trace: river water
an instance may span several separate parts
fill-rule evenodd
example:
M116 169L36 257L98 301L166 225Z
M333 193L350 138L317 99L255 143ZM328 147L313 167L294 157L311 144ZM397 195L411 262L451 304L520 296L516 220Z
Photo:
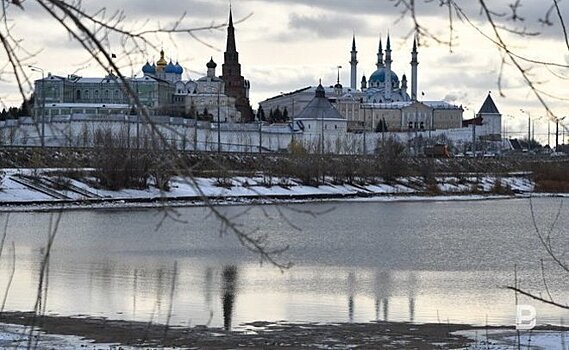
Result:
M100 316L118 319L165 322L170 313L172 324L234 327L249 321L364 322L375 320L423 322L450 322L511 325L515 318L515 295L502 286L513 285L515 268L521 287L546 297L543 276L555 301L568 302L568 276L551 262L535 233L528 199L421 202L335 202L270 206L227 206L217 208L245 231L266 236L272 247L290 246L278 259L282 262L292 262L294 266L284 272L268 264L259 265L259 257L241 247L235 236L225 230L206 207L178 208L164 219L164 210L100 210L63 212L56 235L48 268L46 311L51 314ZM9 218L6 242L0 261L0 296L6 292L12 265L12 241L15 247L15 275L7 295L6 310L31 310L34 306L52 213L12 213ZM558 252L568 251L569 212L558 198L532 199L538 227L546 233L560 209L559 220L550 234ZM569 316L566 312L520 297L519 303L535 305L539 323L561 323ZM541 257L546 268L541 269ZM7 220L3 213L0 222Z

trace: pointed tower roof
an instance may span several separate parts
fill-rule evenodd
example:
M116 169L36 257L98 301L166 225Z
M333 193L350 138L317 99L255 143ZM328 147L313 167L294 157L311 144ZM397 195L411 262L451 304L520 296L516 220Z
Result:
M315 91L315 96L309 103L300 113L295 119L321 119L319 118L328 119L345 119L336 109L326 97L324 88L320 83Z
M378 69L384 66L383 59L383 51L381 35L380 34L379 42L379 46L377 56L377 61L376 65L377 69Z
M229 21L227 31L228 31L227 40L226 52L236 52L235 36L233 23L232 16L232 10L230 6L229 15Z
M416 37L414 37L413 44L413 52L417 52L417 42Z
M356 51L356 47L355 34L353 35L352 50L352 51Z
M491 93L489 92L487 97L482 106L478 114L501 114L495 104L491 96Z
M390 37L389 33L388 32L387 39L386 50L391 50Z

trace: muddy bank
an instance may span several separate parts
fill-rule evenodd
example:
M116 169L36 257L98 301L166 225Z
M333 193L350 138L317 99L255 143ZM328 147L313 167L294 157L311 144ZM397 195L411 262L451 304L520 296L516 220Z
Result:
M147 348L160 347L214 349L257 349L288 348L292 349L313 348L343 349L352 347L396 349L429 349L441 347L447 349L462 349L472 342L463 336L451 334L456 331L473 329L469 326L452 324L417 324L380 322L356 324L343 323L339 324L305 324L258 322L243 325L237 331L227 331L223 329L198 326L193 328L167 327L163 325L98 318L85 318L46 316L35 318L36 327L49 334L73 335L93 340L98 343L110 343ZM33 313L5 312L0 317L0 322L10 324L31 325L33 321Z

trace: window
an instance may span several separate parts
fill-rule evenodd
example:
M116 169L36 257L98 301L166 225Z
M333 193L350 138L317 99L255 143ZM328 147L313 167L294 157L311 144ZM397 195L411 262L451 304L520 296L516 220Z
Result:
M90 93L89 95L89 90L84 90L84 99L89 99Z
M96 90L94 92L94 98L97 99L99 98L99 92L100 91Z
M76 99L79 100L81 99L81 92L82 91L78 90L76 92Z
M114 92L114 98L117 99L119 98L119 92L120 91L116 90Z

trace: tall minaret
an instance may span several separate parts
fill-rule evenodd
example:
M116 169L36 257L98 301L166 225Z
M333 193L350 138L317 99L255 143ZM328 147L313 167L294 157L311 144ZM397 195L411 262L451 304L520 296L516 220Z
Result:
M417 99L417 86L418 80L417 82L418 76L417 78L418 70L418 62L417 55L418 57L416 38L414 38L413 45L412 55L411 66L412 71L411 74L411 99L414 101L418 100Z
M352 90L356 90L357 88L357 66L358 62L357 59L357 54L355 38L355 33L353 37L351 56L351 61L349 62L351 66L351 79L350 86Z
M384 66L383 59L383 52L381 36L380 35L379 43L379 47L377 55L377 61L376 66L378 70Z
M391 56L391 52L390 37L388 33L387 40L387 41L385 53L385 90L384 94L386 101L391 101L392 88L391 71L391 67L392 61Z

